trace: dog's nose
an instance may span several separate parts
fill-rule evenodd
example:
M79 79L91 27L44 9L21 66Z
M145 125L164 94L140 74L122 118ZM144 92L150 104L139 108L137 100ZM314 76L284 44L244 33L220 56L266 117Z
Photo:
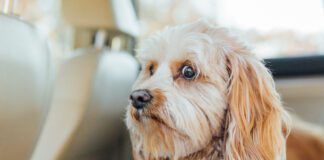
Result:
M136 90L131 93L130 98L132 101L132 105L137 109L142 109L144 107L151 101L152 97L148 91L149 90Z

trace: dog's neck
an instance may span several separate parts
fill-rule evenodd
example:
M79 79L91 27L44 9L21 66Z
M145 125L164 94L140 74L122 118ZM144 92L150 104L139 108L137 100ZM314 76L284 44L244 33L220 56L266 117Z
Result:
M223 156L225 144L224 141L225 141L224 137L220 136L222 137L214 136L216 137L213 137L210 143L204 148L187 156L178 159L183 160L199 160L203 159L210 160L216 160L223 159Z
M225 148L225 141L224 137L220 137L216 136L212 138L212 139L208 145L202 149L190 154L186 156L177 158L179 160L220 160L224 159L224 155L223 155ZM166 157L160 157L158 158L149 158L147 159L154 160L171 160L174 158ZM145 159L142 153L140 153L140 157L144 160Z
M228 120L227 120L229 117L227 109L224 112L224 116L222 124L220 128L220 131L218 135L213 136L209 143L206 146L199 150L195 152L185 156L177 158L180 160L219 160L224 159L225 148L227 136L228 136L226 130L227 132L228 123L227 125ZM158 158L152 158L155 160L170 160L174 158L169 157L160 157ZM145 159L143 154L141 151L139 154L142 159Z
M228 124L226 123L228 122L227 120L229 117L227 109L224 112L224 116L220 132L218 136L213 136L210 142L207 146L200 150L196 152L190 154L184 157L178 159L183 160L198 160L202 159L211 160L217 160L224 159L225 147L226 140L227 136L227 132L226 132Z

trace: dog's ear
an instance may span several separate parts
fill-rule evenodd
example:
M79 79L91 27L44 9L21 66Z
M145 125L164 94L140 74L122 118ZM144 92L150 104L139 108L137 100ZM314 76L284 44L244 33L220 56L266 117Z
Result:
M253 55L247 50L243 48L237 49L234 48L232 52L226 54L227 64L229 74L227 102L228 102L227 125L227 133L225 150L225 159L230 160L236 160L259 159L269 160L280 159L285 156L285 147L286 135L284 129L288 128L286 123L287 115L281 104L280 98L274 87L274 82L270 74L264 65Z

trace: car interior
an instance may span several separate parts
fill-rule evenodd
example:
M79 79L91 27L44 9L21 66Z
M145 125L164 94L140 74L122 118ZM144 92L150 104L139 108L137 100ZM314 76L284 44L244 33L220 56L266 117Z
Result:
M22 0L0 0L0 142L0 159L7 160L23 160L27 159L36 160L96 160L107 159L116 160L131 159L131 146L128 133L124 122L125 112L132 86L139 72L139 65L135 57L134 49L141 39L141 24L139 20L139 1L135 0L62 0L58 2L51 1L46 7L59 6L58 14L69 26L54 32L60 32L61 35L54 35L50 31L47 35L41 34L40 29L35 22L37 17L28 18L26 6L40 4L45 2ZM320 127L324 126L324 61L323 50L319 50L315 55L264 58L264 62L273 74L277 88L287 109L295 116ZM69 44L70 48L63 46L60 51L57 46L53 45L53 39L59 39L64 45ZM46 22L51 26L50 20L44 18L39 24ZM67 39L61 38L69 34Z

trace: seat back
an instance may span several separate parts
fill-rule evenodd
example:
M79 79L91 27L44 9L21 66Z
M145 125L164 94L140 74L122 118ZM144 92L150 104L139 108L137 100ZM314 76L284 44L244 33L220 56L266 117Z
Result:
M39 37L32 26L14 17L0 14L0 159L17 160L30 158L44 121L48 108L50 97L51 87L50 83L51 77L51 72L50 59L47 46L44 40Z
M121 141L128 142L123 140L128 137L123 122L124 113L132 83L133 83L137 75L138 65L134 58L129 54L118 52L112 53L106 50L86 49L81 49L72 54L77 56L67 59L60 68L55 85L53 100L47 122L36 150L33 156L33 160L56 159L78 160L85 159L123 159L122 156L127 154L122 153ZM109 154L116 149L120 149L118 153Z

